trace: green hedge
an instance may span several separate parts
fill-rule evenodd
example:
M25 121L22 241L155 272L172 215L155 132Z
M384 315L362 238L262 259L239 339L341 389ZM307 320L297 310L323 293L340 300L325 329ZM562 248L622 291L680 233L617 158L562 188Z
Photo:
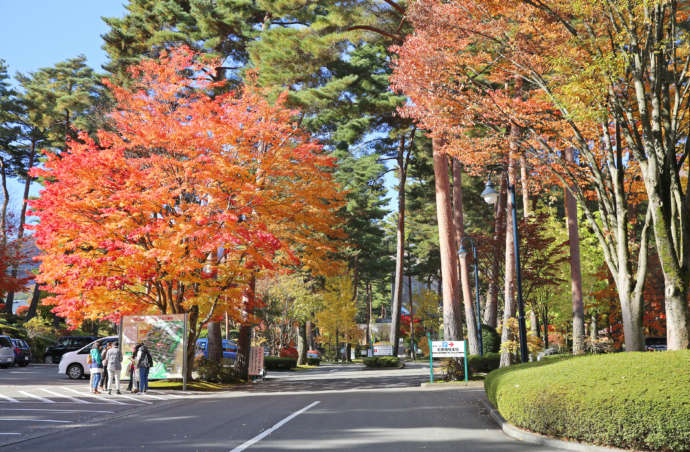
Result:
M363 358L363 362L366 367L372 368L395 367L402 367L399 357L387 356L375 356L373 357L369 357Z
M499 368L500 360L500 353L486 353L482 356L476 355L470 355L468 359L468 365L471 369L471 373L482 372L489 372Z
M319 366L320 364L321 359L319 358L307 358L307 362L306 360L307 365Z
M522 428L556 437L568 438L589 443L641 450L690 451L690 350L661 352L635 352L578 357L568 359L558 358L508 367L491 372L485 381L485 387L490 400L506 420Z
M283 357L267 356L264 360L264 365L267 370L289 370L297 366L297 359L293 358Z

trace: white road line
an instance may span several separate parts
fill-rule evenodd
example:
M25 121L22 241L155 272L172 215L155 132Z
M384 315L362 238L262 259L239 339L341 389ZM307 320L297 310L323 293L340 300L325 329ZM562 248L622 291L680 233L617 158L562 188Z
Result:
M3 408L2 411L31 411L54 412L66 412L64 413L73 412L96 413L107 413L111 414L115 412L111 411L101 410L88 410L66 409L52 409L30 408Z
M237 447L231 450L230 452L240 452L248 448L257 442L269 435L282 426L294 418L313 407L320 403L320 401L316 401L312 403L292 414L275 424L275 425Z
M21 435L21 433L14 433L4 432L0 432L0 435Z
M7 400L12 403L19 403L19 401L13 398L6 395L0 394L0 398L3 398Z
M44 403L55 403L55 402L49 399L38 396L24 391L17 391L20 393L24 395L25 396L37 399Z
M139 398L125 395L120 395L116 396L119 397L133 400L140 403L148 404L152 404L153 402L143 400Z
M67 395L61 394L42 388L39 389L43 391L54 396L65 398L72 400L78 403L87 404L91 404L91 402L90 402L73 397Z
M36 419L16 418L0 418L0 421L19 421L32 423L30 422L43 422L64 423L72 423L72 421L59 420L43 419Z
M112 403L122 405L129 405L126 403L120 402L104 396L90 393L83 393L72 389L68 387L63 387L63 389L67 390L74 393L78 394L83 397L88 397L95 398L102 402L99 403Z

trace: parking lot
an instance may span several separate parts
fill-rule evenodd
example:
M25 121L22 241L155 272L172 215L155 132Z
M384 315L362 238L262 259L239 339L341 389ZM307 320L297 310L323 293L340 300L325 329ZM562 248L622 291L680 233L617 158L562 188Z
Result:
M145 394L133 394L126 391L127 381L121 383L122 395L94 394L89 393L88 380L69 380L66 376L57 374L57 365L31 364L27 367L14 367L7 369L0 369L0 446L48 433L56 428L77 427L100 418L117 417L131 412L154 407L200 396L188 392L151 390Z

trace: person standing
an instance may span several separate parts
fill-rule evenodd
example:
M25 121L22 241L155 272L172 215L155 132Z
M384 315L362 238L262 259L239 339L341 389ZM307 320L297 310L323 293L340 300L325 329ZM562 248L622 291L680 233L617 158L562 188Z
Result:
M91 361L90 366L90 372L92 375L92 381L91 392L97 394L101 394L98 390L98 385L99 385L103 370L101 352L99 343L94 343L91 349L90 354Z
M139 377L138 379L139 383L139 391L144 394L148 389L148 375L149 369L152 365L152 358L149 352L147 347L142 343L137 354L136 364L137 366Z
M118 343L114 342L108 349L106 355L106 367L108 378L107 388L109 396L111 393L112 395L113 383L114 381L116 389L116 394L121 394L120 387L120 379L122 356L120 352Z
M103 368L103 373L99 385L102 391L104 391L107 389L108 377L108 364L106 356L108 351L112 345L112 342L107 342L103 347L101 353L102 364Z
M129 378L128 391L133 392L138 392L138 372L136 366L136 360L139 348L140 348L141 344L136 344L133 349L130 361L128 366L129 370Z

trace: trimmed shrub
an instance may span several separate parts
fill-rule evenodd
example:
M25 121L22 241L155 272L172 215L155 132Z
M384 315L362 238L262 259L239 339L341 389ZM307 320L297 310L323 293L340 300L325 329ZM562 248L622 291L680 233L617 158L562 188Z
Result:
M264 358L264 367L268 370L289 370L297 366L297 358L282 357L268 356Z
M486 353L482 356L478 355L470 355L468 359L468 365L470 369L471 373L480 372L489 372L493 370L498 369L500 364L500 353Z
M307 358L307 365L319 366L320 364L321 359L319 358Z
M233 360L223 358L220 362L215 361L204 358L198 358L195 369L198 373L200 381L216 383L229 383L237 380L233 366Z
M516 365L491 372L484 382L489 399L506 420L520 427L551 436L628 449L647 450L690 451L690 350L654 353L634 352L566 358L548 357L542 361Z
M375 356L363 358L363 362L366 367L373 368L396 367L398 368L403 367L402 363L398 357L388 356Z
M485 354L490 353L498 353L500 350L501 338L496 329L488 325L482 324L481 326L483 346L483 351Z

